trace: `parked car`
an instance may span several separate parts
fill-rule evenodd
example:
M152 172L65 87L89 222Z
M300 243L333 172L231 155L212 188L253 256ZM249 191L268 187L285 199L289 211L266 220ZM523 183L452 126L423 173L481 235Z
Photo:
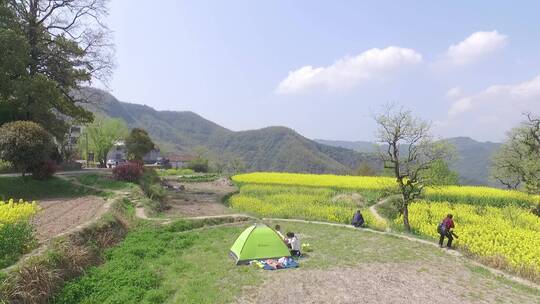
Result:
M114 159L109 159L106 164L108 168L113 168L119 165L127 162L126 160L122 159L118 160Z

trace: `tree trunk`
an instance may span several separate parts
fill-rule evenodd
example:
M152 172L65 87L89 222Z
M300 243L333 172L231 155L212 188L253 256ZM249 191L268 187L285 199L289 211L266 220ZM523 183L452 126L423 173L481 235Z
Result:
M29 2L29 12L27 18L28 25L26 30L27 34L28 41L30 54L30 60L28 68L29 74L32 78L37 74L39 58L38 41L38 27L37 23L38 5L38 0ZM26 104L25 119L31 121L33 116L30 110L32 105L35 101L31 94L27 96Z
M409 205L408 198L407 200L404 196L403 209L403 221L404 227L407 232L410 232L411 230L409 222L408 213L408 203Z

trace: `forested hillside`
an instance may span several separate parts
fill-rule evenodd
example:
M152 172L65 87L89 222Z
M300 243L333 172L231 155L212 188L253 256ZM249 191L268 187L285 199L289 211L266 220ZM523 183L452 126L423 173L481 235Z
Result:
M196 148L201 146L207 148L210 159L218 159L238 157L245 163L246 169L251 171L260 170L323 173L349 173L362 162L368 162L374 167L380 168L381 164L376 157L367 153L361 153L348 149L321 144L302 136L293 130L285 127L271 127L255 130L235 132L218 125L192 112L186 111L157 111L150 107L143 105L120 102L112 95L106 92L88 87L82 92L89 96L92 102L84 106L90 110L101 115L123 119L131 128L138 127L146 129L163 150L169 152L192 153Z
M457 137L453 138L443 139L447 142L456 147L457 157L450 164L451 169L456 171L459 175L461 184L474 185L488 185L501 187L501 185L494 182L489 179L489 174L490 160L493 153L497 151L500 146L500 143L484 142L479 142L467 137ZM323 144L352 149L358 152L371 153L376 152L376 147L373 143L362 141L349 141L323 140L317 139L316 141Z

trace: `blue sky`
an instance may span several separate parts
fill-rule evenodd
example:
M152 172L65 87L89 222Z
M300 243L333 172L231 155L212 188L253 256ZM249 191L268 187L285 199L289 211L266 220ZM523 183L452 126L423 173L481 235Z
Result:
M401 1L178 1L171 0L145 1L112 0L108 26L114 31L117 67L110 83L111 92L122 101L145 104L160 110L193 111L232 130L243 130L275 125L289 126L309 138L353 140L372 140L376 126L371 116L388 102L397 103L413 111L416 115L433 122L433 130L436 136L469 136L479 140L501 141L507 130L519 123L525 110L540 113L540 20L536 14L540 9L540 1L522 2L518 5L503 1Z

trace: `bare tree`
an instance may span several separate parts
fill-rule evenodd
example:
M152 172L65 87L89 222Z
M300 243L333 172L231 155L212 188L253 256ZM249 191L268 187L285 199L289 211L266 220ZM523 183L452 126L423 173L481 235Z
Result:
M526 114L526 121L522 122L520 126L513 129L508 133L508 137L501 147L492 158L491 169L491 177L510 189L517 189L520 185L524 185L526 190L530 193L540 193L540 118L535 117L531 114Z
M375 119L378 125L376 136L379 147L379 153L381 160L385 163L385 168L389 168L393 171L402 199L401 212L403 215L405 229L410 232L410 226L408 214L408 207L411 202L420 196L427 182L422 174L425 170L429 169L432 164L439 160L444 160L450 158L453 153L452 147L442 142L434 142L430 132L430 124L418 118L413 117L411 112L397 107L393 105L387 105L381 113L376 115Z
M508 189L512 190L516 190L524 181L525 172L522 166L526 153L524 145L518 143L519 133L517 130L512 130L509 135L509 138L491 158L491 165L490 174L492 179L503 185Z

